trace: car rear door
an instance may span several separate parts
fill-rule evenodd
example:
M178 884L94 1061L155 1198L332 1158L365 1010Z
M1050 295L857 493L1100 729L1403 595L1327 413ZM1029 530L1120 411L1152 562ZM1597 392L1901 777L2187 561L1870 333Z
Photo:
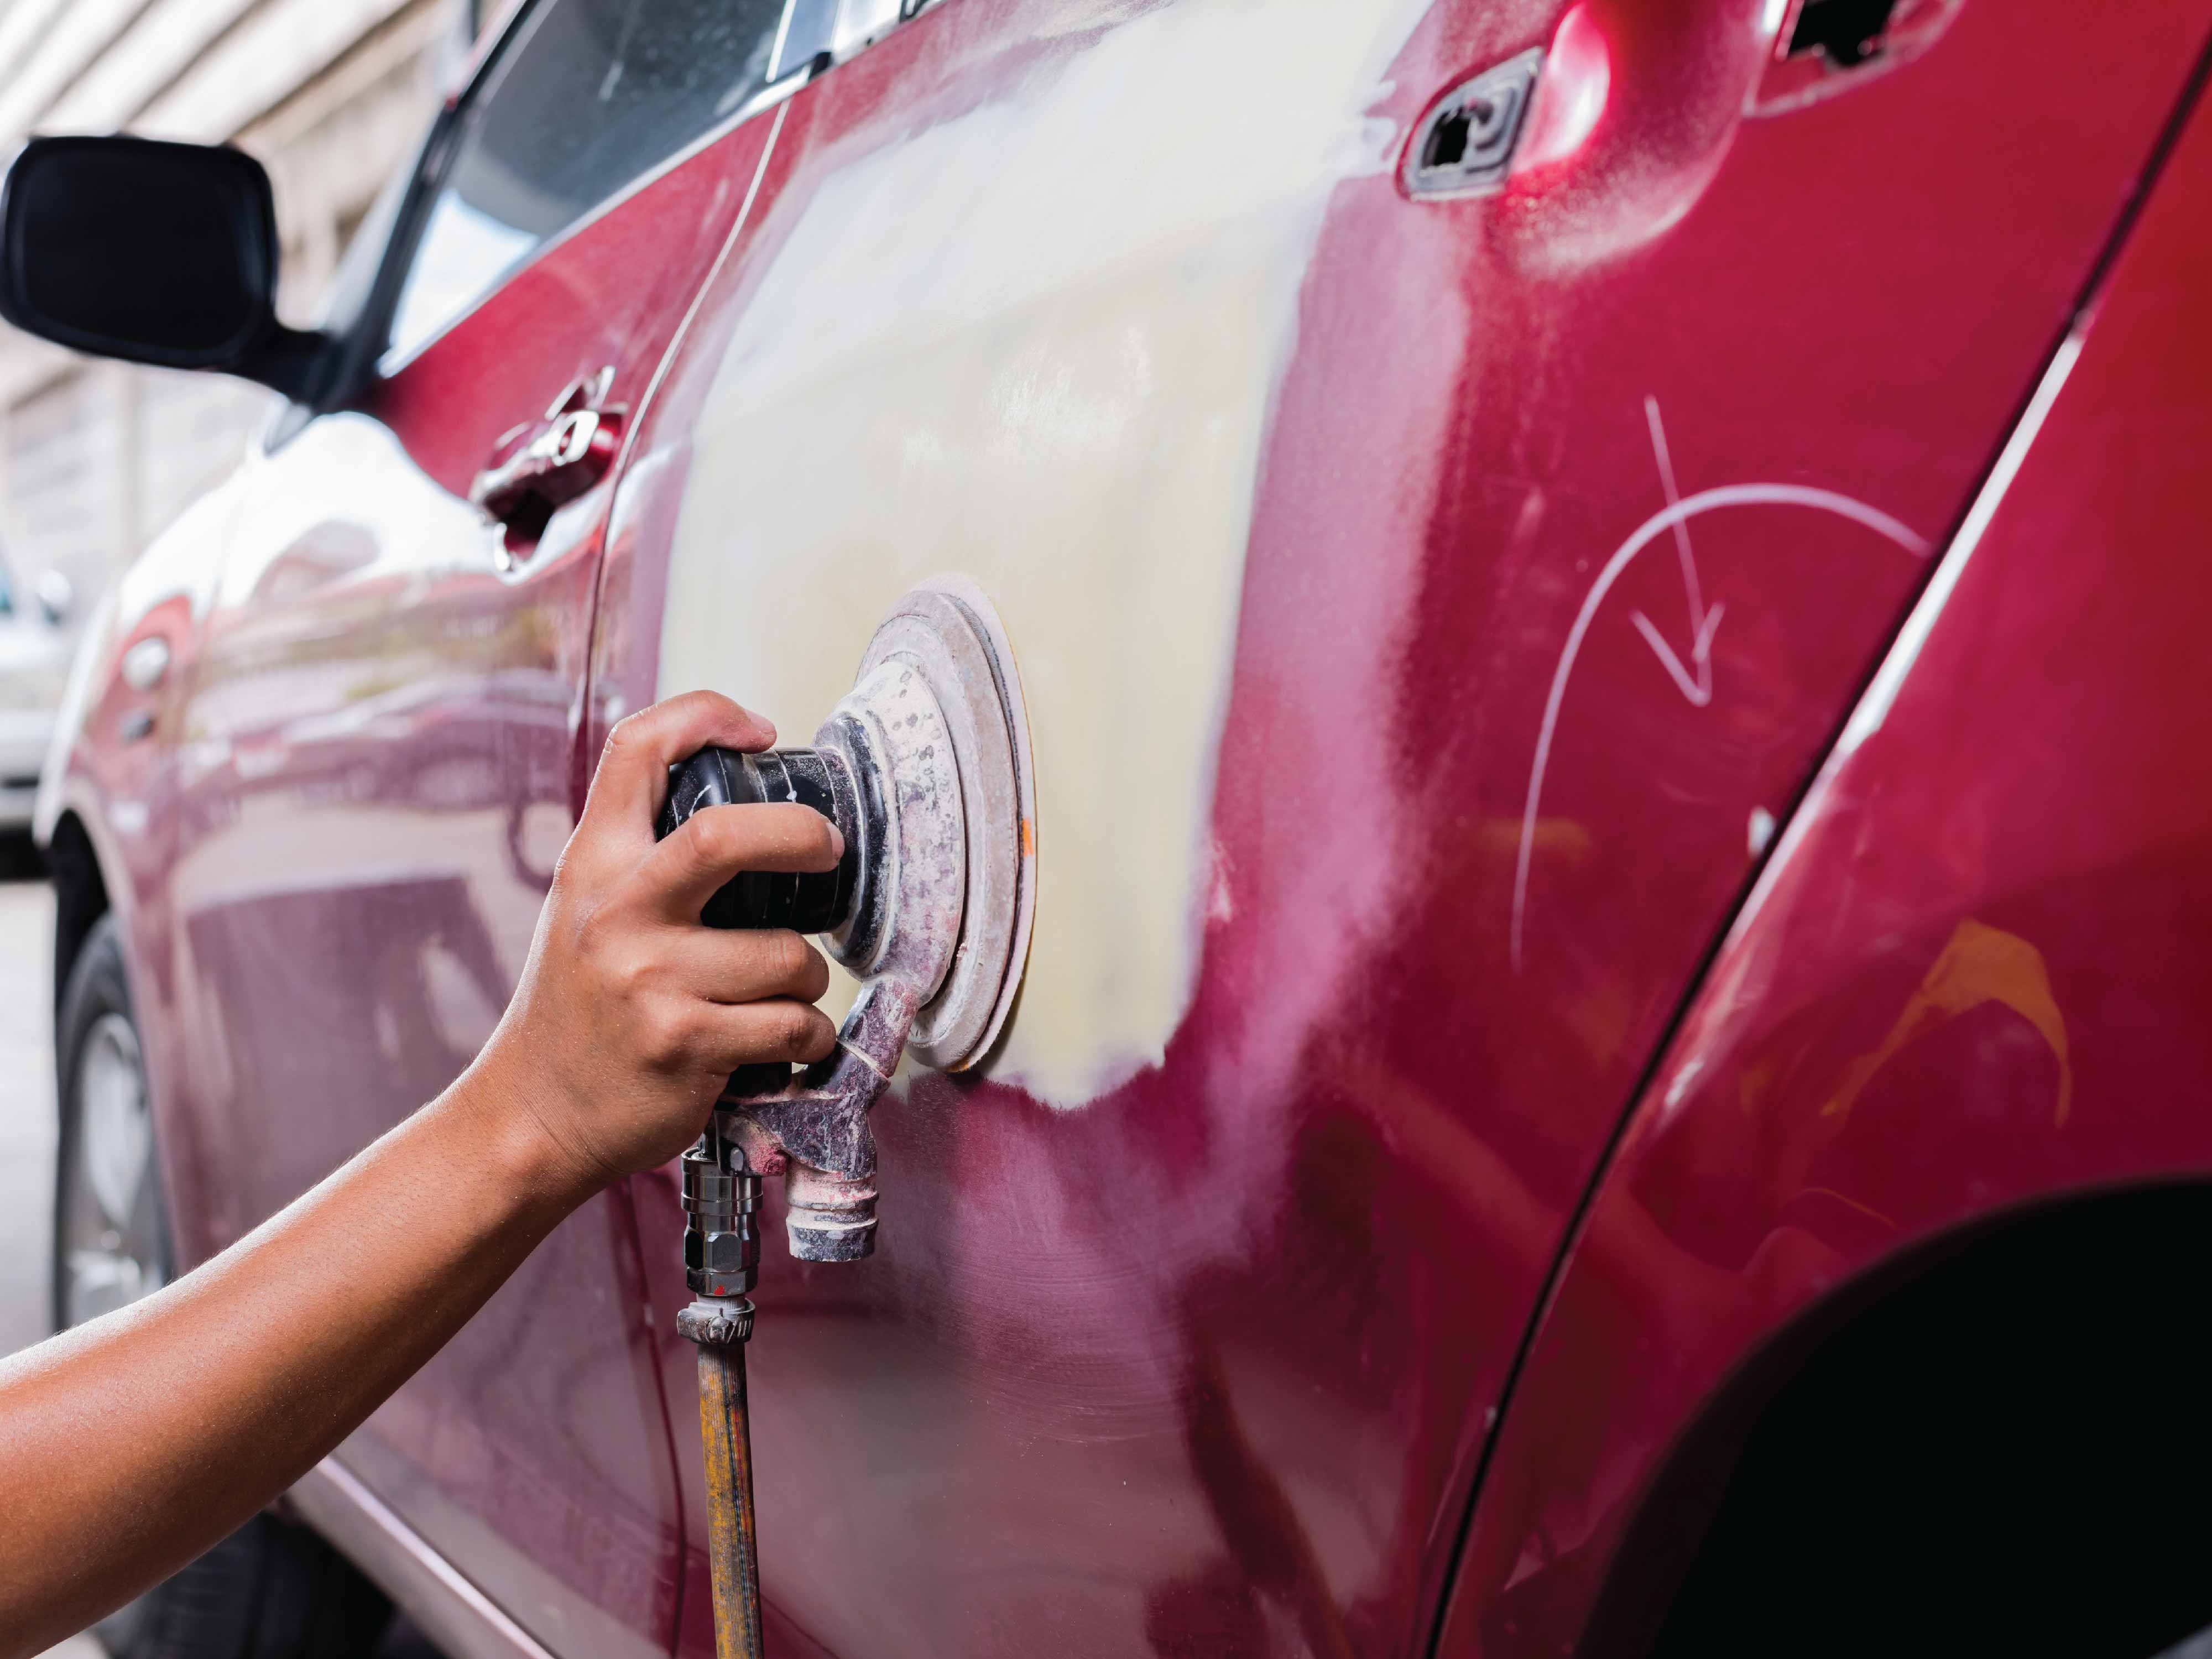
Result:
M657 694L712 684L766 711L794 741L826 713L897 594L939 570L972 576L1006 615L1025 683L1038 765L1040 900L1026 987L1002 1044L978 1078L910 1077L883 1107L880 1254L860 1267L789 1264L771 1215L751 1365L763 1587L789 1646L842 1656L1423 1652L1512 1363L1581 1194L1698 965L2054 348L2204 40L2200 7L1901 6L1654 0L945 0L792 103L752 225L706 290L619 486L590 709L592 730ZM667 1180L635 1182L692 1522L701 1523L690 1353L672 1334L679 1212ZM1482 179L1480 110L1525 112L1502 177Z
M544 0L525 9L433 142L384 279L396 299L379 365L344 407L285 428L242 483L238 529L177 722L179 853L168 878L186 1146L187 1261L222 1247L443 1088L473 1056L509 997L580 793L577 746L609 482L624 429L737 214L764 88L783 0ZM337 1455L387 1506L538 1639L560 1653L664 1652L676 1612L678 1522L631 1222L618 1193L573 1217L469 1327ZM715 163L683 164L710 140Z

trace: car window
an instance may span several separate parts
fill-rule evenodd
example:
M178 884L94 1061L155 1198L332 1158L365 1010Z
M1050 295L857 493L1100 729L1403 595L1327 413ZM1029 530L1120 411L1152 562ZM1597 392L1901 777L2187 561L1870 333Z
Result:
M425 222L395 313L390 345L395 355L411 351L471 307L550 240L652 168L737 112L764 85L785 0L542 0L509 40L483 82Z

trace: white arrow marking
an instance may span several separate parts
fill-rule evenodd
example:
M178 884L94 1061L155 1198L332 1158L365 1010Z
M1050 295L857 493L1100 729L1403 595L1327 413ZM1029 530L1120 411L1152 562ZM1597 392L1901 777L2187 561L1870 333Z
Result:
M1700 582L1686 519L1676 519L1673 529L1692 630L1691 663L1694 678L1648 617L1639 611L1631 612L1631 619L1688 702L1699 709L1709 705L1713 694L1710 649L1725 607L1717 604L1709 613L1704 606ZM1647 395L1644 405L1655 458L1668 508L1679 507L1680 497L1657 399Z
M1702 708L1710 703L1712 693L1710 652L1712 637L1724 611L1724 605L1716 605L1699 625L1692 642L1692 660L1697 673L1694 679L1646 615L1638 611L1631 613L1632 620L1691 705Z
M1571 627L1554 673L1540 727L1526 801L1516 875L1510 935L1511 967L1520 970L1528 877L1545 773L1569 680L1589 627L1610 588L1639 552L1668 528L1708 512L1756 506L1790 506L1834 514L1864 526L1914 556L1924 557L1932 550L1927 540L1892 516L1838 492L1790 483L1755 483L1710 489L1674 504L1644 521L1611 556L1591 586Z

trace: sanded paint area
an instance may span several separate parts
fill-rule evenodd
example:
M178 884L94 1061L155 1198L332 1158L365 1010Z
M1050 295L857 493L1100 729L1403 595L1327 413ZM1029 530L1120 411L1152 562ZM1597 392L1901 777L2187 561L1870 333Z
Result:
M874 625L908 586L942 571L971 577L1003 612L1030 702L1039 795L1039 916L1023 996L992 1069L1054 1104L1080 1104L1159 1060L1192 995L1207 874L1209 814L1254 502L1274 392L1296 343L1299 290L1334 185L1387 167L1394 130L1366 113L1425 2L1308 3L1292 30L1261 0L1195 0L1057 43L993 100L920 131L864 131L805 159L761 233L770 249L700 417L670 576L658 683L663 693L702 684L726 691L802 733L842 695Z

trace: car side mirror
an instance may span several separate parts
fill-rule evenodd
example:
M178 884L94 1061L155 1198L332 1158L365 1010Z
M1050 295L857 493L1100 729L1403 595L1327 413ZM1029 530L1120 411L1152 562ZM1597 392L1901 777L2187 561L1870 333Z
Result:
M274 314L278 249L271 186L260 163L236 149L122 137L33 138L17 154L0 186L0 316L26 331L88 354L167 368L227 373L268 385L297 401L312 401L329 353L325 337L286 328Z

